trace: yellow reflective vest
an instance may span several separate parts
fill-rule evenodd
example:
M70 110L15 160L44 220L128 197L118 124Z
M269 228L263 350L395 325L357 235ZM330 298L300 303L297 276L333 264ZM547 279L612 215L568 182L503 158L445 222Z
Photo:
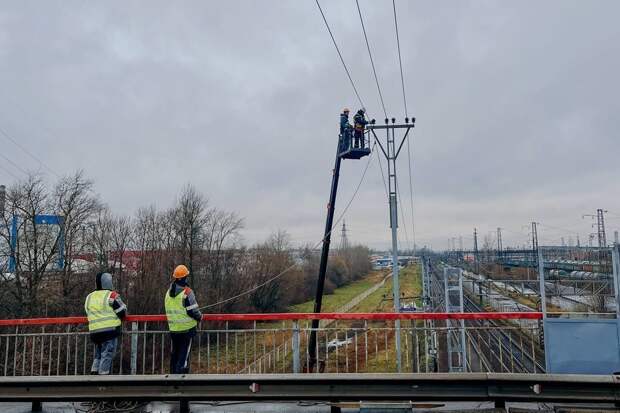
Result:
M187 310L184 304L184 300L187 296L188 287L174 297L171 297L170 290L167 291L165 297L165 309L170 332L185 332L197 326L198 322L187 314Z
M101 331L112 330L120 326L123 324L110 304L110 298L112 294L112 291L106 290L97 290L88 295L85 302L85 309L88 319L89 332L97 332Z

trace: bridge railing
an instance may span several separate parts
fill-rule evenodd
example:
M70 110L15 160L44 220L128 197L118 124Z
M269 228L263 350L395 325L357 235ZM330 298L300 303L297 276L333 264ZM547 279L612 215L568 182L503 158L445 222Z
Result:
M539 312L515 313L487 313L347 313L209 314L204 316L193 342L190 361L192 373L232 374L300 373L305 371L310 361L308 347L312 319L321 319L321 324L317 331L318 372L338 373L342 372L359 373L396 372L395 337L400 333L403 352L403 372L447 372L447 342L463 329L445 321L453 319L463 320L466 339L463 363L466 371L532 373L544 373L544 358L537 324L530 321L542 318ZM0 376L88 375L93 359L93 348L87 329L87 319L82 317L0 320ZM126 318L112 370L112 374L169 374L170 341L164 315L137 315ZM401 319L401 329L395 329L395 319Z

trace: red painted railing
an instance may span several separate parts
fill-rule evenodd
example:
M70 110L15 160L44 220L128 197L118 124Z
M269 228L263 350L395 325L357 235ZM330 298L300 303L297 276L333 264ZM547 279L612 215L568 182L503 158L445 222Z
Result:
M203 314L203 321L272 321L295 320L311 320L315 319L326 320L424 320L431 320L462 319L466 320L479 319L494 320L503 319L542 319L542 312L507 312L427 313L418 312L414 313L286 313L235 314ZM58 317L53 318L7 319L0 320L0 326L41 325L87 324L87 317ZM131 315L126 317L125 322L166 322L166 315Z

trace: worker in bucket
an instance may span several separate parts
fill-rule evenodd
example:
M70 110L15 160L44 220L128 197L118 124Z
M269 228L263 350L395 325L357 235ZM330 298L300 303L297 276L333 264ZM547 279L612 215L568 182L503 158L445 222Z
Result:
M351 141L351 134L352 128L349 122L349 112L350 112L348 108L344 108L343 112L340 115L340 134L342 141L342 151L346 150L350 147Z
M364 148L365 145L364 140L364 133L365 127L368 122L365 117L365 109L361 108L354 117L354 134L355 148Z
M92 342L95 344L95 354L93 363L91 369L91 374L100 375L110 375L112 363L118 346L118 339L121 334L122 324L122 320L126 317L127 309L120 296L117 292L113 291L112 274L105 272L96 274L96 290L90 293L87 297L85 303L85 309L88 320L88 326Z
M190 356L192 339L196 334L196 328L202 316L193 291L188 285L187 278L189 275L189 269L184 265L178 265L173 272L173 276L174 280L165 295L165 310L169 327L171 339L171 350L170 369L172 374L185 374L189 373L189 360Z

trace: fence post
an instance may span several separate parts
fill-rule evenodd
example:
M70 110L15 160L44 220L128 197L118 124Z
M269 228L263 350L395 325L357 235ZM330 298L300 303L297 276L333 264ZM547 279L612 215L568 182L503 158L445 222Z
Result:
M137 359L138 337L137 333L138 331L138 322L134 321L133 323L132 321L131 332L131 374L133 375L137 374Z
M300 340L299 321L294 319L293 324L293 342L292 340L293 348L293 373L297 374L301 372L300 369Z
M613 276L614 294L617 318L620 318L620 295L619 291L620 285L620 258L619 249L618 245L614 245L611 251L612 253L612 268Z

